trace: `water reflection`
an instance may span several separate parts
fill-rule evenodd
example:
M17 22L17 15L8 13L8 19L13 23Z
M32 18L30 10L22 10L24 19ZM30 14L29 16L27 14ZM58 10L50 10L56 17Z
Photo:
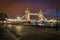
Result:
M57 38L60 39L59 35L60 36L60 32L56 32L55 30L49 29L47 28L45 29L47 32L44 32L40 30L43 30L43 29L38 29L34 27L31 27L31 26L24 26L24 25L12 25L12 24L8 24L8 25L2 25L3 27L5 26L5 27L8 27L8 30L18 37L17 38L21 38L22 37L23 40L39 40L42 39L42 40L54 40L54 39L57 39ZM52 32L52 34L48 32ZM45 38L43 39L43 38ZM52 32L53 31L53 32ZM56 34L55 34L56 33ZM59 33L59 34L58 33ZM52 34L53 34L53 35ZM58 34L58 35L57 34ZM57 36L56 36L57 35ZM53 38L53 39L52 39Z
M22 28L21 26L16 26L16 31L19 32L23 29Z
M13 26L11 25L6 25L10 28Z
M16 32L20 32L22 29L21 25L13 25L10 24L6 26L11 30L14 30Z

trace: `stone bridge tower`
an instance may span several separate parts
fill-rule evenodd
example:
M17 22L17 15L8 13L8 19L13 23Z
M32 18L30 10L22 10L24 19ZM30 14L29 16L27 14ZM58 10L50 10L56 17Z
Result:
M29 12L28 7L25 11L25 19L26 21L30 21L30 10Z
M43 21L43 13L41 9L39 13L38 11L39 16L38 14L38 20Z

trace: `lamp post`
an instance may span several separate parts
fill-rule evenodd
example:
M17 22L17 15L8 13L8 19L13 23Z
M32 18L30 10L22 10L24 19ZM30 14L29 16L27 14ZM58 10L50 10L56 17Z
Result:
M59 28L58 23L58 17L59 5L58 6L59 2L56 2L56 16L57 22L56 26L56 30L57 32Z

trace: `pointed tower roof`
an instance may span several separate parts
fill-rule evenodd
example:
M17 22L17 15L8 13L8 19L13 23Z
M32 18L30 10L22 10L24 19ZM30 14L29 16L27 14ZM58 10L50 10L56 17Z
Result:
M42 14L43 14L42 10L41 10L37 13Z
M30 9L26 8L27 11Z

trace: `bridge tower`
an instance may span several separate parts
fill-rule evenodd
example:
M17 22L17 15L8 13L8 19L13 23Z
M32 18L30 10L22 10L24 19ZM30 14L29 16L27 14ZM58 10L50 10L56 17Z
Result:
M26 21L30 21L30 10L29 12L28 7L25 11L25 19Z
M39 19L42 23L43 19L43 13L41 9L39 13L38 11L39 14L38 17L38 21Z

